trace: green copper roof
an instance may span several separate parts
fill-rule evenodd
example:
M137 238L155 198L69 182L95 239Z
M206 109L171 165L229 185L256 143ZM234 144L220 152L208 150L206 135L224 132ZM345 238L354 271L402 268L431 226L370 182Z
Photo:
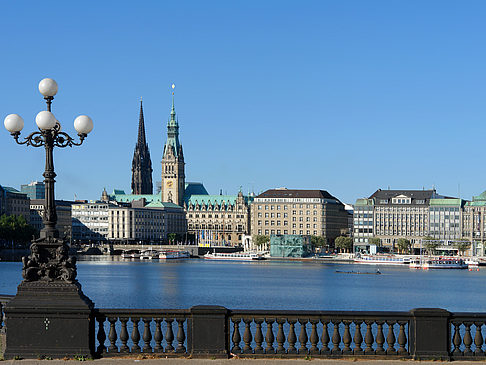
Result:
M456 198L452 198L450 199L430 199L430 206L458 206L458 207L462 206L464 202L462 199Z
M119 190L115 189L112 194L109 195L110 199L112 199L118 202L130 202L144 198L145 199L147 203L149 203L156 200L160 200L160 194L125 194L123 190Z
M170 202L161 202L160 200L156 200L146 205L146 207L151 208L175 208L182 209L182 207Z
M483 192L483 193L478 196L473 196L472 200L475 201L486 201L486 191Z
M196 182L189 182L185 183L185 189L184 194L185 196L198 195L209 195L209 194L202 183Z
M369 199L363 198L361 199L357 199L355 205L356 206L369 206L374 205L373 200L374 199Z
M188 206L191 203L195 205L200 204L212 205L216 204L220 205L225 204L235 204L238 196L236 195L191 195L184 197L185 202Z

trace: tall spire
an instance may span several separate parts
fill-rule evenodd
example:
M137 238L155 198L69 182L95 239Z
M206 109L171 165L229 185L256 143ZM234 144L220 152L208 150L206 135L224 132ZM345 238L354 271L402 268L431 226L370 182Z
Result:
M136 144L132 164L132 194L152 194L153 190L152 177L152 171L150 153L146 139L144 121L142 98L140 100L140 108L139 123L137 143Z
M142 96L140 99L140 106L139 123L138 136L137 143L141 146L147 145L146 144L146 140L144 122L143 108L142 101Z

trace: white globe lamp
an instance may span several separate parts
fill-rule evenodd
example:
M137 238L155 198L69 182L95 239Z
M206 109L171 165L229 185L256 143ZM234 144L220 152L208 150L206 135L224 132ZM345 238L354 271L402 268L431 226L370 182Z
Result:
M57 94L58 88L56 81L50 78L46 78L42 80L41 80L38 87L40 93L46 97L52 97Z
M37 114L35 121L38 127L42 130L49 130L53 128L56 124L57 121L54 115L49 111L42 111Z
M14 133L19 132L23 129L24 125L24 123L23 119L20 115L16 114L9 114L4 120L4 125L7 130L11 133Z
M93 127L93 123L90 117L89 117L85 115L79 115L74 121L74 127L78 134L88 134L92 131Z

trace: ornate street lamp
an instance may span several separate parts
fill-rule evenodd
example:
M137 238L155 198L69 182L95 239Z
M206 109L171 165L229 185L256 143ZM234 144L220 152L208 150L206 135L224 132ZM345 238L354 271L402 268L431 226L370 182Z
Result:
M79 142L61 130L61 125L51 111L51 104L58 90L58 85L53 79L45 78L39 84L39 90L46 100L47 110L39 112L34 119L39 130L20 140L20 133L24 125L23 119L17 114L9 114L4 121L5 127L11 134L17 143L38 147L45 147L46 159L44 176L45 194L43 217L44 228L40 231L40 237L32 242L30 255L22 258L24 279L19 286L17 294L9 303L5 311L8 330L5 358L20 356L27 358L42 355L54 357L72 356L77 353L94 354L94 344L88 340L94 330L92 309L94 304L82 293L80 284L76 279L76 259L68 256L68 246L64 239L60 238L56 227L57 219L54 189L56 173L54 172L53 153L54 147L80 146L93 128L93 121L86 115L78 116L73 123L79 137Z

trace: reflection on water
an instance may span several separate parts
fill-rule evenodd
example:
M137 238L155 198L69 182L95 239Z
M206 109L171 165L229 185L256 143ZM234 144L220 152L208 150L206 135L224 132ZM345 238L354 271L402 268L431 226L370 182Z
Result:
M335 271L376 271L375 266L347 264L325 264L317 262L262 261L258 262L229 262L192 259L176 261L145 262L120 260L116 257L98 256L91 261L78 261L78 278L86 294L101 308L188 308L195 305L221 305L234 309L292 309L327 310L408 310L418 307L439 307L454 311L484 311L483 304L486 300L486 291L482 290L486 277L486 269L470 272L466 270L411 270L406 267L380 267L382 275L355 275L339 273ZM21 282L21 263L0 262L0 294L15 294L17 285Z

